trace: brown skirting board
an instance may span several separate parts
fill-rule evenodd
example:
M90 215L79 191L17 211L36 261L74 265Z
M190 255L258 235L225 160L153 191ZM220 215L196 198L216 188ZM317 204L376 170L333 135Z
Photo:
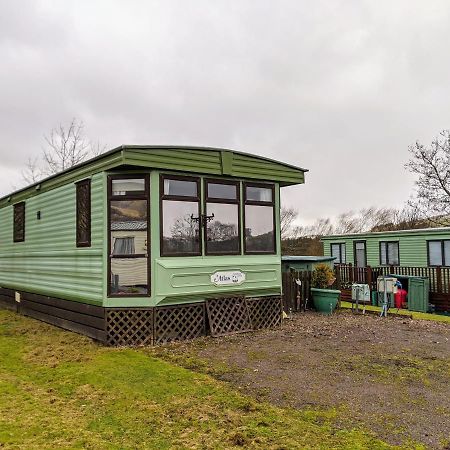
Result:
M10 289L4 288L0 288L0 308L1 308L17 312L17 303L15 299L15 291Z
M107 308L30 293L23 292L17 293L10 289L0 288L0 308L4 308L89 337L112 346L125 346L156 345L173 341L189 340L209 334L216 336L279 326L282 319L281 296L254 298L235 297L210 299L205 302L145 308Z
M29 293L21 293L21 300L19 304L19 312L24 315L46 322L71 331L79 333L100 341L104 342L106 337L105 328L105 309L102 307L76 302L50 297Z

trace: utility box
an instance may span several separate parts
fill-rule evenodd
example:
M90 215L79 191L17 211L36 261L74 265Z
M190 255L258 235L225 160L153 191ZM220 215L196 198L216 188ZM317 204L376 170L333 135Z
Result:
M429 278L425 277L413 276L396 275L392 275L398 279L402 285L402 287L408 291L408 310L412 311L421 312L428 312L429 308L429 299L430 283Z
M396 281L397 283L397 278L390 275L388 277L382 276L378 277L377 280L377 291L380 292L385 292L389 294L394 294L397 292L397 288Z
M413 277L409 280L408 303L408 309L412 311L427 312L429 308L429 279L420 277Z
M352 285L352 300L357 300L362 303L365 302L370 302L370 289L369 285L365 284L356 284L356 283Z

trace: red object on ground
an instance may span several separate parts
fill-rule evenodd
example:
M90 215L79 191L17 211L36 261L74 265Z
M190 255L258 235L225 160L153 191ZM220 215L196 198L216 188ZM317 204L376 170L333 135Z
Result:
M398 289L397 293L394 294L394 303L396 308L402 308L407 302L407 291L404 289Z

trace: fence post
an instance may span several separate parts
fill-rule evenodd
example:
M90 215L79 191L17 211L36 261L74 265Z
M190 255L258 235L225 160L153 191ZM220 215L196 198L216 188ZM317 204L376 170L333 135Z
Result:
M339 290L341 289L341 272L340 267L339 265L335 265L334 268L336 280L335 282L336 284L336 289Z
M370 285L369 286L370 291L372 291L372 270L371 266L367 266L366 269L366 284Z
M349 263L349 280L350 284L353 284L354 276L353 267L352 263Z
M438 294L443 292L443 288L442 277L441 267L436 267L436 280L437 286L436 286Z

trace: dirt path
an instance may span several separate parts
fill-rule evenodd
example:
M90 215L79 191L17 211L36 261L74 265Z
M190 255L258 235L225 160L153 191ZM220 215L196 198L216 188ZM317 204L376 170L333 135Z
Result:
M433 448L450 448L450 325L399 318L382 319L374 316L353 315L348 312L341 312L331 317L322 316L312 312L298 315L283 324L283 328L216 339L208 338L188 344L180 344L159 350L162 356L170 354L189 355L235 370L225 370L220 376L242 391L277 404L299 408L335 408L337 424L348 427L363 423L383 439L393 444L407 444L409 438Z

